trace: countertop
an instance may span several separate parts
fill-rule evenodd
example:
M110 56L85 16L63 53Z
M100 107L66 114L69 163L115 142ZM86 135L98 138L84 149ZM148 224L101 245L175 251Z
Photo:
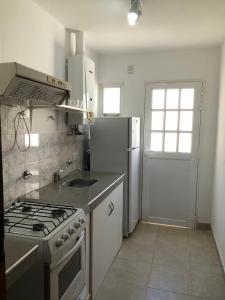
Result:
M86 214L90 213L94 208L98 206L105 197L117 186L122 183L124 178L125 174L119 173L102 173L98 172L78 171L74 171L67 176L62 179L59 184L52 183L45 186L41 188L26 194L20 197L19 200L34 201L34 202L72 206L76 208L83 208ZM62 186L62 183L75 178L95 179L98 181L91 186L82 188Z
M23 273L27 270L34 264L36 260L34 259L38 257L38 245L32 242L14 237L7 237L6 235L5 240L5 252L6 274L6 278L7 288L13 284L18 278L20 278Z

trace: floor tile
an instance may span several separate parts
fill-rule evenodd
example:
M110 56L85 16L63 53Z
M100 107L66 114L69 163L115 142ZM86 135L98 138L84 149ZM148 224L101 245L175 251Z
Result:
M103 285L95 298L95 300L144 300L146 291L146 288L141 288L129 285L125 285L114 288L114 289L110 286L105 286L103 282Z
M174 227L168 226L159 226L159 230L158 231L159 237L166 238L175 238L180 239L178 238L185 240L183 239L188 239L191 229L185 228Z
M178 245L175 243L171 244L170 242L160 241L158 241L156 246L154 258L153 256L153 262L154 264L158 264L170 266L178 266L182 267L186 269L189 256L189 253L186 245Z
M158 226L145 223L139 223L131 236L123 241L123 245L118 255L110 269L102 286L95 300L200 300L225 300L225 284L222 270L216 247L210 231L195 230L172 227Z
M220 260L216 249L214 246L200 246L202 247L192 246L189 251L190 255L190 263L195 264L220 264Z
M218 275L210 273L196 272L192 272L191 275L191 294L192 294L196 296L207 297L213 299L225 300L225 284L223 275Z
M162 265L153 265L151 271L149 281L149 287L153 288L160 289L167 291L176 292L187 293L190 291L191 285L191 278L188 272L185 271L181 268L164 266Z
M134 261L130 260L117 258L111 268L108 274L107 279L113 283L113 285L118 286L122 283L125 284L139 286L147 286L148 279L150 271L150 264L149 264L145 262Z
M201 298L193 296L191 296L179 293L169 292L164 291L150 288L149 290L148 288L147 294L145 300L210 300L206 298Z
M191 248L202 248L200 249L206 248L210 248L215 247L214 241L213 238L211 231L203 230L190 230L188 234L188 241Z
M152 224L139 223L135 229L135 230L129 238L132 241L136 243L144 245L152 250L154 250L156 243L157 238L158 226L150 225Z
M152 251L150 247L146 247L146 245L136 243L129 239L128 239L126 240L125 240L121 249L118 255L119 258L130 259L130 260L145 261L150 264L152 261L154 252L154 249L153 248Z

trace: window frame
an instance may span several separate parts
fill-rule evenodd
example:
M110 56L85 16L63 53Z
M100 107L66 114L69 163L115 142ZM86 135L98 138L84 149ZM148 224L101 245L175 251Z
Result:
M146 82L145 88L145 117L144 140L144 155L147 157L157 158L174 159L181 159L190 160L197 155L197 148L199 140L199 133L196 129L200 123L200 109L202 109L202 90L203 82L197 80L195 81L166 81L150 82ZM151 140L151 132L162 132L163 134L171 132L176 132L179 136L179 133L190 133L190 131L185 131L179 130L179 115L178 117L177 130L165 130L165 119L164 122L164 126L162 130L151 130L151 115L152 111L164 111L164 119L165 117L165 111L193 111L192 130L192 149L191 153L179 152L168 152L164 151L164 142L165 136L163 139L162 151L154 151L150 150ZM195 88L195 98L194 105L193 109L181 109L179 104L179 108L175 109L166 109L166 102L163 109L152 109L152 90L157 89L174 89L176 88L180 89L191 88ZM178 147L179 145L177 140Z
M123 90L123 83L101 83L100 85L99 83L100 91L100 104L101 110L100 112L103 117L117 117L121 116L122 112L122 108ZM118 113L103 113L103 109L104 101L103 97L104 93L104 88L120 88L120 112Z

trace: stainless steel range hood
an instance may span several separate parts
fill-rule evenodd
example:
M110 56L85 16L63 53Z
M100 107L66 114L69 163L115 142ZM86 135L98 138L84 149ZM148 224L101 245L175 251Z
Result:
M35 108L52 107L56 107L62 103L69 98L69 94L70 90L69 83L58 79L14 62L10 63L0 63L0 104L3 104L11 106L15 106L19 105L24 106Z

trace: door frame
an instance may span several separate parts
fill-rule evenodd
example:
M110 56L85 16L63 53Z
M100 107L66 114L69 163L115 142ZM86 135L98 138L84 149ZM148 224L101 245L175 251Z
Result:
M178 157L170 153L163 153L163 155L155 155L150 149L146 150L146 143L149 143L150 141L147 135L148 130L150 130L150 126L151 118L147 115L150 110L151 101L149 101L151 98L152 85L156 85L179 84L195 85L199 90L199 101L197 107L194 107L194 112L196 112L194 115L195 121L193 122L193 126L198 126L196 132L193 131L193 140L195 140L195 146L192 152L192 156L191 160L193 161L193 155L195 154L196 169L192 177L192 182L195 182L195 188L193 192L194 206L193 210L189 211L190 216L193 216L192 220L191 220L185 224L180 223L179 221L176 223L171 225L185 226L194 228L197 222L198 208L198 198L199 189L198 191L199 171L199 155L201 139L202 112L204 103L203 92L204 94L204 80L196 79L190 80L160 80L146 81L145 84L144 114L143 135L142 169L141 206L141 220L149 222L153 222L153 220L149 218L149 203L145 202L144 191L144 179L146 175L144 167L146 158L159 159L161 158L166 159L189 159L185 154Z

